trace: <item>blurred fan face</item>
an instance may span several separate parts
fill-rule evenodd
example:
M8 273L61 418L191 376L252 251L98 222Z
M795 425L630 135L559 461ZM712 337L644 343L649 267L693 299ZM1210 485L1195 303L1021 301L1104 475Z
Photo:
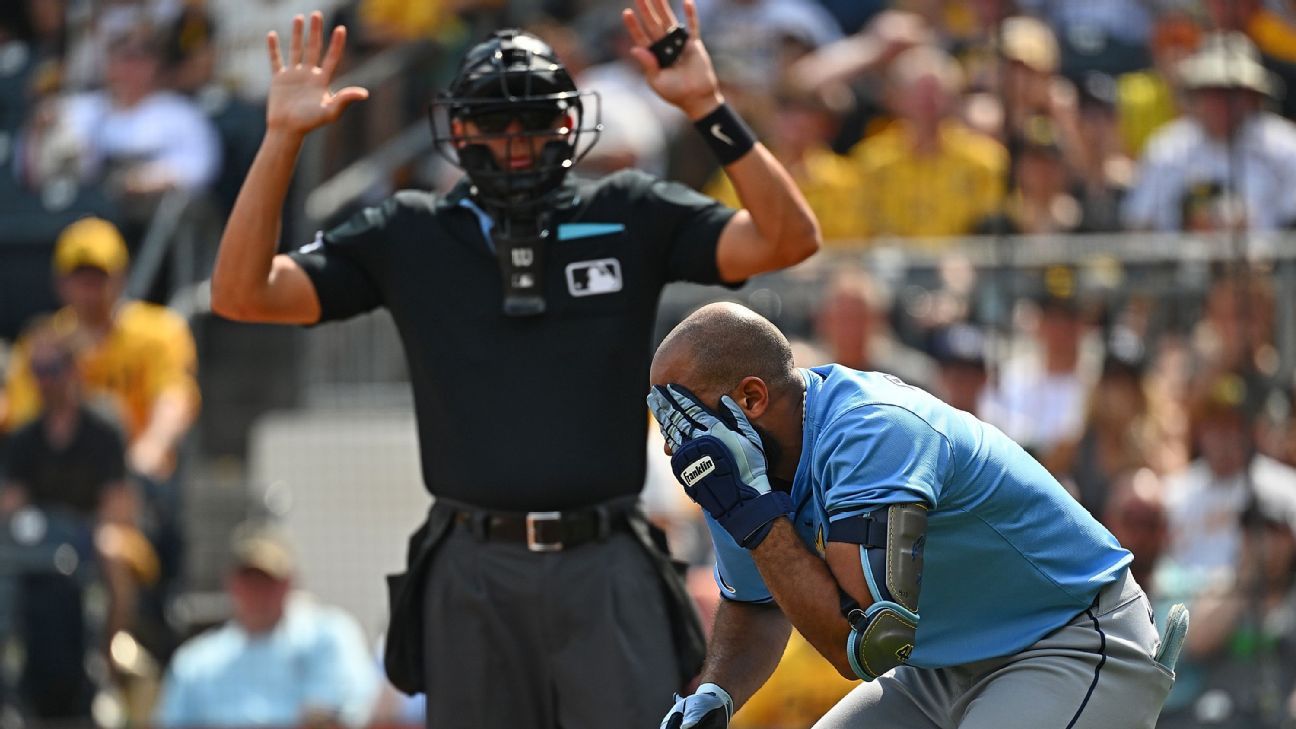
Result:
M1147 410L1146 399L1139 381L1135 378L1123 375L1104 375L1096 384L1093 394L1094 401L1092 411L1096 424L1115 428L1129 425Z
M1040 317L1039 334L1040 340L1047 351L1063 353L1072 351L1078 346L1080 338L1083 332L1083 326L1078 316L1070 312L1062 311L1052 308L1045 308Z
M1046 195L1050 197L1065 190L1067 183L1067 170L1059 154L1053 151L1033 148L1023 151L1017 160L1016 167L1019 187L1023 192L1041 196Z
M1252 454L1252 441L1247 424L1240 413L1226 413L1220 412L1210 417L1201 425L1198 444L1203 457L1213 472L1218 476L1224 477L1233 475L1242 471L1250 461Z
M1244 89L1208 88L1193 92L1193 109L1199 121L1211 137L1226 138L1230 136L1254 113L1260 109L1262 97L1258 94Z
M75 361L70 353L47 341L37 341L33 347L30 357L30 368L38 387L42 401L48 405L60 405L74 396L76 377Z
M927 125L934 124L945 117L951 105L952 97L945 83L935 74L928 74L920 77L900 90L893 98L897 113L904 118L917 123Z
M787 104L779 107L774 115L773 134L773 143L781 150L797 153L824 145L832 136L833 126L831 117L827 114L803 105Z
M1130 550L1137 560L1146 564L1152 564L1164 550L1168 537L1167 515L1160 504L1137 497L1129 497L1118 501L1110 507L1105 523L1121 545Z
M857 362L867 351L869 342L876 330L877 314L863 297L846 292L835 292L822 306L817 317L816 326L819 335L834 360L849 363Z
M981 393L987 383L987 374L984 368L972 364L948 362L941 364L938 373L938 380L942 398L958 409L975 414Z
M227 583L232 602L234 619L249 633L263 633L272 630L283 616L287 599L291 586L291 581L278 579L258 569L250 567L239 567L229 577Z
M105 321L110 318L113 307L121 292L122 282L121 276L113 276L98 268L83 266L59 277L56 283L56 288L61 301L73 310L80 320L93 323Z
M110 51L105 71L106 86L115 101L124 104L133 104L146 97L156 90L161 61L149 50L135 45L127 44Z

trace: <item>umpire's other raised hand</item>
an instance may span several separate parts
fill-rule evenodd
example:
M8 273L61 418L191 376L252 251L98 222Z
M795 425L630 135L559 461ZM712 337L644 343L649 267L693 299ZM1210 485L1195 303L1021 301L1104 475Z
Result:
M634 46L630 51L641 66L651 87L664 99L681 109L690 119L695 121L714 111L723 101L711 60L700 39L700 30L695 0L683 0L689 38L682 51L668 67L663 68L649 48L679 25L678 21L667 0L635 0L635 8L625 8L621 14Z
M310 14L308 34L301 14L294 17L287 60L282 57L278 34L272 30L267 36L272 78L267 101L267 127L271 130L302 135L336 120L349 104L368 98L368 91L360 87L347 87L335 92L330 91L329 84L342 58L346 35L345 26L338 26L334 30L326 53L323 47L323 16L317 11Z

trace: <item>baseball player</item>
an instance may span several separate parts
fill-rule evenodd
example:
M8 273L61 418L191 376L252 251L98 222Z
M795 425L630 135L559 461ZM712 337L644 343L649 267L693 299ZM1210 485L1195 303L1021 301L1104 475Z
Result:
M1108 729L1152 727L1174 679L1172 668L1186 625L1186 614L1176 610L1163 648L1146 597L1128 572L1131 555L1036 462L998 430L891 376L830 365L797 370L787 340L770 322L737 305L716 304L696 311L669 334L652 360L650 404L664 434L677 478L706 512L718 556L715 576L724 600L718 612L700 688L671 707L662 727L722 727L776 666L792 623L842 675L865 680L815 725L823 729L878 727L989 729L1054 727Z
M694 4L686 1L687 30L678 23L666 0L641 0L623 18L651 87L691 118L739 190L745 210L732 210L685 187L630 170L592 181L567 175L598 134L597 95L579 91L551 49L537 37L514 30L499 31L467 51L449 88L430 105L434 137L466 177L446 195L404 190L291 254L275 255L282 206L304 134L333 120L367 93L360 88L328 88L342 55L345 29L336 28L326 51L321 14L295 19L286 59L274 34L268 36L273 77L267 103L268 131L226 225L212 281L212 308L223 316L250 321L311 324L388 308L403 340L414 395L423 478L436 503L412 540L407 571L389 579L393 611L384 656L390 679L406 692L426 692L429 726L524 729L654 726L661 712L657 703L695 675L706 647L683 585L636 503L645 475L643 406L657 302L664 284L677 280L728 284L805 259L819 246L819 226L787 174L726 103L699 35Z

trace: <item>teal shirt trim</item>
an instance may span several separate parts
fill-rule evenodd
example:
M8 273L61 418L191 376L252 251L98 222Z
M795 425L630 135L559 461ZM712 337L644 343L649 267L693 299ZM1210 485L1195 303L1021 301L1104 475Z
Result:
M558 240L568 240L614 234L625 231L625 225L621 223L563 223L558 226Z

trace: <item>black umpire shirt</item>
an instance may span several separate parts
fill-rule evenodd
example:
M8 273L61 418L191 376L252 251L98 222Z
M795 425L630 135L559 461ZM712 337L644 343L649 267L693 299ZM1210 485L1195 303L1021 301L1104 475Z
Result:
M627 170L596 180L568 180L575 201L556 211L554 235L543 255L547 311L538 317L504 317L499 269L476 212L465 206L466 182L444 196L404 190L291 254L312 279L321 305L321 321L343 319L383 306L390 310L403 342L413 388L424 482L432 494L489 508L512 510L560 510L639 493L644 479L647 417L644 403L657 305L664 284L678 280L719 284L715 244L734 211L682 185Z

